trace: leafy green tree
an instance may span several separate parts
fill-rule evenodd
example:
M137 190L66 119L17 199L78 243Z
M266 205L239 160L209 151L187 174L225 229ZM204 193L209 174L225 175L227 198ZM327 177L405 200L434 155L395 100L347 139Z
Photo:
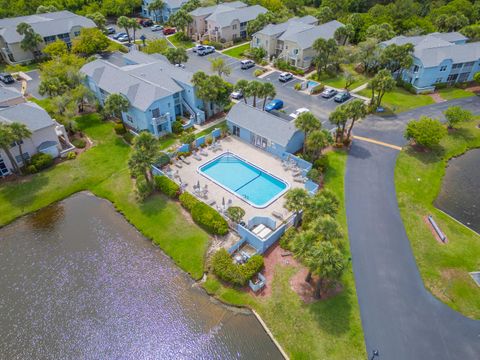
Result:
M233 222L238 223L242 220L245 214L245 210L243 208L236 206L232 206L227 209L227 214L228 216Z
M335 19L335 16L331 8L327 6L321 6L318 10L314 15L319 21L320 24L326 23Z
M24 139L31 138L32 134L28 127L24 124L18 122L14 122L10 124L10 129L14 139L18 147L21 158L22 158L23 166L26 166L27 163L27 159L26 159L22 149L22 144Z
M262 110L265 110L266 102L268 98L274 98L276 95L276 91L275 87L272 83L266 82L264 83L263 83L259 96L263 97L263 101Z
M192 17L186 10L182 9L181 9L176 12L170 16L169 21L172 25L178 29L182 29L185 34L188 32L188 26L193 22L193 18Z
M105 115L121 120L122 125L125 131L127 130L123 121L122 113L127 112L130 106L129 100L121 94L117 93L113 93L108 96L105 101L103 110Z
M304 132L304 138L305 138L303 146L303 155L306 151L306 143L310 133L315 130L321 130L321 124L319 120L310 112L304 112L298 116L295 120L295 126L300 130Z
M453 129L456 125L462 122L467 122L472 120L473 118L473 113L468 110L461 108L463 107L457 106L452 106L443 112L447 120L447 124L449 129Z
M369 38L362 42L358 44L358 52L357 54L358 60L363 66L365 72L370 73L374 70L378 62L379 51L378 44L378 40L374 38Z
M379 58L381 66L389 70L393 74L395 74L397 80L401 74L402 70L410 68L413 64L413 56L414 46L410 43L406 43L408 44L400 45L392 44L385 47L381 53Z
M263 83L259 81L255 80L251 80L248 85L247 91L248 95L253 97L253 107L256 107L257 103L257 98L262 96L263 88Z
M192 82L195 86L196 95L204 102L204 107L206 111L207 115L211 114L213 109L212 105L215 104L223 109L230 101L230 96L233 86L217 75L209 76L200 70L194 74L192 78Z
M72 45L72 52L76 54L80 54L84 56L89 56L103 51L107 49L110 43L110 41L105 35L102 31L97 28L82 28L78 37L73 40Z
M263 48L259 47L257 48L251 48L248 50L248 54L247 56L251 57L256 63L261 62L267 55L267 51Z
M353 37L355 33L353 26L350 24L345 24L347 25L337 28L334 34L334 37L336 41L340 44L344 46L349 40L349 39Z
M294 188L289 190L285 195L285 202L284 207L289 211L293 211L297 216L298 219L298 214L307 206L310 196L306 190L301 188ZM298 223L294 224L298 226Z
M469 25L469 20L465 15L461 14L454 14L450 15L442 14L435 19L434 23L439 31L444 32L449 32L456 31L468 25Z
M367 113L367 109L364 102L360 99L356 99L346 104L346 108L347 116L350 118L351 122L347 132L347 136L346 141L349 142L354 125L356 121L365 117Z
M95 96L91 90L83 84L81 84L76 87L72 89L70 94L71 96L71 100L76 104L78 112L81 113L84 111L84 107L86 103L90 103L95 101Z
M241 79L235 84L234 89L238 91L241 91L243 95L243 98L246 105L247 103L247 99L249 96L248 90L249 86L249 81L244 79Z
M162 11L164 9L165 5L164 1L160 0L155 0L150 3L149 2L148 9L149 11L153 11L155 15L155 21L158 22Z
M337 215L339 209L340 203L338 199L334 193L328 190L324 189L313 196L309 198L304 210L305 210L303 216L304 222L308 224L312 222L320 216L327 215L334 217Z
M86 17L92 20L100 31L101 31L105 34L107 33L106 28L106 19L104 15L100 12L96 11L98 12L91 13L86 15Z
M146 179L148 183L151 183L153 179L151 168L159 153L159 147L157 139L149 132L143 130L138 136L134 138L133 143L133 151L129 160L128 164L132 174L144 174Z
M366 31L366 38L373 38L380 42L388 40L394 37L395 36L395 32L391 24L387 23L383 23L381 24L374 24L368 27Z
M480 24L474 24L473 25L465 26L459 31L471 41L479 41L480 39ZM480 3L479 1L479 5L480 7Z
M0 147L7 155L15 173L20 173L20 170L18 165L15 160L10 150L11 144L15 141L15 137L13 134L10 126L4 123L0 123Z
M117 26L124 29L127 35L129 43L131 42L130 32L131 22L129 18L125 16L120 16L117 20Z
M43 53L52 58L56 57L60 57L68 53L68 48L65 42L59 39L57 39L57 40L45 46L43 50Z
M181 8L187 12L190 12L196 9L201 6L201 1L199 0L190 0L183 4Z
M336 132L335 141L337 144L341 144L344 142L344 138L345 130L348 119L348 114L346 110L345 106L341 105L336 108L329 116L329 122L337 126Z
M216 73L221 77L224 75L229 76L231 72L231 67L225 62L224 58L220 57L216 57L218 58L213 58L209 59L211 63L211 71Z
M345 84L344 88L347 90L355 83L356 79L356 78L353 74L348 71L345 71L344 74Z
M158 53L162 54L165 53L168 48L168 44L167 40L163 38L148 40L147 45L143 50L145 53L149 54Z
M59 10L53 5L49 5L45 6L46 5L41 5L37 7L36 13L38 14L42 14L46 13L55 12Z
M330 39L326 40L322 38L318 38L313 44L313 48L315 52L314 62L317 68L317 73L320 74L323 67L323 71L327 70L328 65L332 64L334 58L338 51L338 47L334 39Z
M23 35L23 38L20 43L20 46L23 50L32 52L35 58L37 58L39 54L39 47L38 49L39 44L43 42L43 39L41 35L35 32L31 25L24 22L18 24L16 30L18 34Z
M310 230L302 231L296 233L294 237L291 245L291 249L297 259L298 257L302 262L308 257L313 246L320 241L320 237L318 233ZM309 270L305 278L305 282L310 283L312 276L312 272L309 267Z
M404 134L405 138L409 140L413 141L418 145L431 149L439 144L441 139L446 136L447 132L445 128L441 122L437 119L433 119L425 116L421 116L419 120L413 120L408 123Z
M475 73L473 78L475 82L476 81L478 83L480 83L480 72L476 72L478 73Z
M85 63L85 59L79 57L73 54L66 54L54 58L40 65L40 78L39 93L42 95L47 94L50 96L55 96L64 94L67 91L74 88L80 84L84 77L80 73L80 69Z
M385 93L394 89L396 85L395 79L392 77L391 72L387 69L381 69L368 83L368 87L371 91L371 105L377 108L381 106L381 102Z
M173 48L169 47L164 54L167 59L168 59L170 63L175 64L181 64L188 61L188 57L187 53L185 49L181 47L177 48Z
M313 160L318 159L321 155L323 149L329 145L329 138L328 133L324 130L313 130L308 136L305 141L307 150L311 155Z

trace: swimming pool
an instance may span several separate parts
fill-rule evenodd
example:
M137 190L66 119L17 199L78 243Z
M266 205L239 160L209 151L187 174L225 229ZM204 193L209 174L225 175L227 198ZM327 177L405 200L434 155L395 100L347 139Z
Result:
M198 171L203 175L251 205L258 208L265 208L283 194L289 187L288 183L272 175L234 154L226 152L199 167Z

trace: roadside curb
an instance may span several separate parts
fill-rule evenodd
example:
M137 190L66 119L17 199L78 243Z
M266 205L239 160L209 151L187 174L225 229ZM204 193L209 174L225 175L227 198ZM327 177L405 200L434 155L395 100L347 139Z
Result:
M284 358L284 359L289 360L291 359L289 357L278 342L273 335L263 320L257 312L253 309L251 309L252 312L260 323L268 335L277 347L280 352Z

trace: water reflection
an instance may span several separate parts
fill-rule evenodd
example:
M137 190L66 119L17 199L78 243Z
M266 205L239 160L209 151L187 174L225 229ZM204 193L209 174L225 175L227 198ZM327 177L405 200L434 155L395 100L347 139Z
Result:
M435 202L435 206L442 210L480 234L480 149L475 149L469 151L463 155L450 161L443 180L441 192Z
M182 272L158 249L154 247L104 201L85 194L80 194L35 215L23 218L0 230L0 358L13 359L169 359L271 359L282 357L253 315L235 313L213 302ZM53 216L57 208L62 216Z

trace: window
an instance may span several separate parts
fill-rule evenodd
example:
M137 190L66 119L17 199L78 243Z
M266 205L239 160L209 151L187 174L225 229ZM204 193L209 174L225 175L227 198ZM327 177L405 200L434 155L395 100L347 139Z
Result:
M234 125L233 126L233 135L238 136L240 136L240 128L238 126Z
M441 78L437 78L435 81L435 83L442 83L443 82L443 78L439 77Z
M235 30L237 29L237 24L233 24L235 25L232 25L232 29Z
M440 68L440 72L442 72L446 71L447 67L448 66L441 66Z
M459 82L463 82L467 81L470 73L468 72L464 72L466 73L461 73L459 76L458 80Z
M133 123L133 118L128 114L126 114L126 118L128 122Z
M293 52L294 55L297 55L299 51L298 49L294 49Z
M464 65L461 63L457 63L459 64L453 64L452 66L452 70L454 69L458 69L462 67Z
M448 76L447 81L448 82L455 82L457 80L458 76L458 74L452 74Z
M15 160L17 163L18 164L23 164L23 159L21 155L17 155L16 157L15 155ZM28 161L30 158L30 156L28 152L24 152L26 153L23 153L24 158Z
M240 26L243 27L247 25L247 22L244 22L240 23Z
M237 34L233 34L233 40L235 40L237 38Z
M44 37L44 41L47 45L48 44L55 41L56 40L56 36L54 35L52 36L50 36Z
M157 109L153 109L152 112L152 116L153 118L157 118L160 117L160 112L159 108L155 108Z
M256 37L255 40L256 38L256 44L259 45L260 43L260 38Z
M80 35L80 31L75 31L74 34L75 37L78 37Z
M2 157L0 155L0 174L1 176L5 175L9 173L9 171Z
M473 67L473 66L475 62L466 62L468 63L464 63L464 68L468 68Z
M414 65L413 71L414 73L418 73L419 69L419 66L418 65Z

